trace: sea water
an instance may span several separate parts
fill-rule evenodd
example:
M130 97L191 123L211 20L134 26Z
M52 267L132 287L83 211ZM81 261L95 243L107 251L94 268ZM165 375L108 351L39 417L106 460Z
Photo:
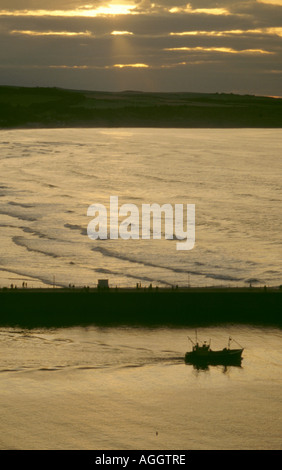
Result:
M280 130L67 129L55 130L1 130L0 151L1 244L0 269L0 286L5 287L26 285L30 287L95 286L99 278L108 278L111 286L153 285L166 286L279 286L281 282L281 172L282 136ZM244 348L242 367L211 366L205 369L198 369L184 363L184 353L192 347L187 337L194 339L195 332L187 328L102 328L92 325L87 328L49 329L24 329L7 327L0 328L0 407L0 449L281 449L282 329L234 325L224 325L198 329L198 339L210 340L213 349L225 348L230 335ZM120 203L196 204L196 243L193 251L176 251L175 240L90 240L87 235L87 208L95 202L109 206L110 196L118 196Z
M0 286L21 285L25 281L29 287L55 286L96 286L98 278L108 278L111 286L135 286L138 281L141 285L182 286L276 286L281 284L281 214L282 130L242 129L236 130L204 129L52 129L48 130L17 130L1 131L0 138L0 240L1 246L0 269ZM176 251L176 240L156 239L144 240L91 240L87 235L87 227L92 218L87 216L87 209L92 204L102 204L109 209L110 196L118 196L119 204L132 203L141 211L142 204L195 204L196 218L196 242L193 250L184 252Z
M187 336L195 341L195 332L189 329L98 328L94 326L83 328L25 330L14 328L0 328L0 376L1 380L0 395L1 414L0 427L0 449L112 449L127 450L149 449L168 450L218 449L281 449L282 419L282 332L278 329L229 325L220 327L202 328L197 331L199 340L211 340L211 347L218 350L226 346L230 335L245 348L241 367L210 366L206 369L198 369L184 363L184 353L192 348Z

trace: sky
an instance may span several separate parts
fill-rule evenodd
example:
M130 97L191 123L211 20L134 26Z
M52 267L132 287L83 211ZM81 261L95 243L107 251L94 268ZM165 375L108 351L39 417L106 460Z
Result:
M220 92L274 96L282 96L282 0L192 0L188 3L184 0L157 0L153 2L146 0L81 1L77 0L0 0L0 85L37 86L104 91L119 91L130 90L172 92L200 92L209 93Z

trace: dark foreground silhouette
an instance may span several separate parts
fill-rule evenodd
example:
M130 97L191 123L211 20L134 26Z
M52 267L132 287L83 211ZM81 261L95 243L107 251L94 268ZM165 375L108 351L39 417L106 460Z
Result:
M181 289L87 289L68 289L51 288L47 289L1 289L0 294L0 326L42 327L56 327L82 325L116 326L120 325L141 326L175 326L179 327L205 325L213 325L227 323L282 326L282 290L276 289Z
M220 350L215 350L211 349L210 343L204 342L200 344L196 338L196 342L192 342L193 346L191 351L187 351L185 355L185 361L187 364L200 365L234 365L238 366L241 365L243 350L244 352L244 348L240 346L240 349L236 348L236 349L230 347L230 343L232 339L230 336L228 346Z
M192 128L282 128L282 99L247 95L239 95L220 93L211 94L189 93L146 93L134 91L129 91L113 93L109 92L81 91L68 90L55 88L31 88L0 86L0 128L53 128L76 127L157 127Z

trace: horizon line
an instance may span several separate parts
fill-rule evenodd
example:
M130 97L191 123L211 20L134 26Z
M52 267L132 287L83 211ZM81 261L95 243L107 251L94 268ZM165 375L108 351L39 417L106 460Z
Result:
M282 95L274 95L258 94L247 92L237 92L231 91L227 92L221 91L211 92L189 91L149 91L129 89L123 90L99 90L84 88L86 89L74 88L66 88L59 86L55 86L51 85L47 86L35 85L12 85L0 84L0 88L12 88L35 89L64 90L68 91L79 92L104 93L108 93L112 94L119 93L128 93L151 94L181 94L220 95L248 96L253 97L262 97L276 99L282 99Z

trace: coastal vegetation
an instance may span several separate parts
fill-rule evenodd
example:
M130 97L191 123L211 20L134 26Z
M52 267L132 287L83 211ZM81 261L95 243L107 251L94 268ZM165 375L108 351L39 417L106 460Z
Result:
M209 94L197 93L153 93L134 91L112 92L70 90L55 88L33 88L0 86L0 128L53 128L76 127L161 127L184 128L278 128L282 127L282 98L277 98L247 95L240 95L220 93Z

